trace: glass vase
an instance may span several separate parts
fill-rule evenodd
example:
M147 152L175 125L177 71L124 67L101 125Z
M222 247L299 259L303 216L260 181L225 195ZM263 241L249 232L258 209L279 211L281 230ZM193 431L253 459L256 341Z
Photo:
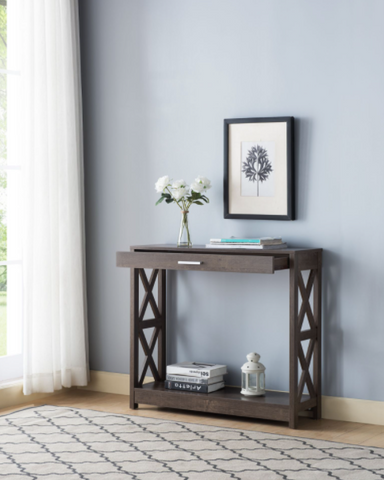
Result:
M192 243L189 228L188 217L189 211L182 211L181 214L182 214L180 228L178 240L177 245L179 247L192 247Z

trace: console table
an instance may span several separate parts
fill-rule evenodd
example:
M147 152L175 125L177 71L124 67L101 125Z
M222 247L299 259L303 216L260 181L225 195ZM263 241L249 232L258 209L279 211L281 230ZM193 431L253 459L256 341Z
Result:
M146 245L131 247L130 252L117 252L117 266L131 268L131 334L130 357L130 408L135 409L141 403L165 407L274 420L289 422L290 428L297 428L298 416L301 411L309 410L315 419L321 418L321 293L322 249L305 249L263 250L222 248L218 249L201 246L190 248L177 248L173 245ZM289 270L289 289L290 293L289 320L290 324L289 345L289 392L267 392L264 397L247 397L240 394L240 388L230 387L208 394L168 390L163 387L166 374L166 270L208 271L271 274L281 270ZM154 312L154 319L143 320L149 304ZM145 355L144 362L139 372L139 342ZM151 339L148 343L143 331L147 328L154 328ZM149 368L155 382L143 384ZM140 280L145 291L143 300L139 306L139 294ZM309 341L306 354L301 343L305 341ZM302 271L309 271L308 280L304 281ZM158 290L157 302L153 293L156 282ZM309 328L303 330L303 323L306 316ZM153 269L148 278L144 269ZM154 351L156 343L158 355L155 362ZM306 385L308 394L303 393ZM299 379L299 364L301 371Z

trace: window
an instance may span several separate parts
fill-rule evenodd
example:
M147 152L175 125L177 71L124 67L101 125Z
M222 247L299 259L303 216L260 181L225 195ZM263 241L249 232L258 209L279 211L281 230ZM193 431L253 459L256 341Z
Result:
M20 122L19 109L20 87L20 72L17 65L17 16L14 3L4 0L0 0L0 382L22 377L22 271L20 235L20 222L21 192L20 186L21 176L19 134Z

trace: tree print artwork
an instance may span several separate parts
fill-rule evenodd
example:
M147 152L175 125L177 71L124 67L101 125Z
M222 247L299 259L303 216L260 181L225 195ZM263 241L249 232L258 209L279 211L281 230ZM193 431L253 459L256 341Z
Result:
M256 182L257 188L257 197L261 196L260 195L260 183L266 182L270 176L273 171L272 164L269 159L267 149L262 146L258 144L252 146L248 151L245 162L243 160L242 170L245 174L246 179L250 182Z

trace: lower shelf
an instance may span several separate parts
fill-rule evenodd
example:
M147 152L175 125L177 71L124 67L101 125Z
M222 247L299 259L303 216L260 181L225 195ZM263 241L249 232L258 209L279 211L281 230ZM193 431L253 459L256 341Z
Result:
M204 412L256 418L283 421L289 421L289 394L284 392L267 392L265 396L259 397L248 397L240 394L240 388L234 387L225 387L224 389L208 394L186 392L166 389L163 382L153 382L144 385L140 388L135 388L135 402L167 408L172 408Z

